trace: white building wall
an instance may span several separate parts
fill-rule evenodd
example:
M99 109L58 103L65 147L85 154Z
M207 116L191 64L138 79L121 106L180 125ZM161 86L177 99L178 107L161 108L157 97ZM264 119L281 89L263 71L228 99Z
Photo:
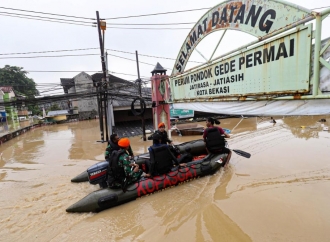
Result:
M89 75L83 72L81 72L81 73L74 77L75 88L76 94L81 94L83 97L81 98L77 98L77 105L74 105L74 101L72 102L74 108L74 106L78 106L79 114L86 112L86 115L88 115L88 112L92 112L95 115L94 113L98 110L97 100L96 96L92 97L88 97L88 98L84 97L84 95L85 94L91 93L95 93L96 89L93 85L92 77Z
M77 107L78 107L78 101L76 99L72 99L70 100L71 102L72 107L70 108ZM68 89L68 94L74 94L76 93L76 89L75 86L73 86Z

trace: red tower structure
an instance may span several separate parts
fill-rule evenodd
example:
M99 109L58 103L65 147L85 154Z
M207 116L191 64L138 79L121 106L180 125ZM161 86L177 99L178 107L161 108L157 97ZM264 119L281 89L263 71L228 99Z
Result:
M166 75L166 71L157 61L157 64L152 72L151 82L152 84L152 93L153 121L154 129L157 130L158 128L158 124L161 122L165 123L166 129L169 130L170 128L170 109L169 105L170 95L170 89L169 76Z

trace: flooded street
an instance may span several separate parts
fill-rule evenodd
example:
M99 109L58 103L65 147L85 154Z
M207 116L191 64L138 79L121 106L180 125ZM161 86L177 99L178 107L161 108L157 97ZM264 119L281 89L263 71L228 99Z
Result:
M99 143L100 135L98 120L94 120L45 126L34 129L1 145L0 176L0 241L151 241L300 241L330 241L330 192L330 133L323 130L323 126L330 126L330 116L308 116L304 117L275 117L277 124L272 124L269 117L240 119L223 119L220 126L231 130L232 139L228 139L230 148L242 150L251 153L251 158L247 159L233 153L229 167L211 176L203 177L173 188L97 213L88 213L76 214L66 213L65 209L91 192L99 188L88 183L70 183L71 179L97 162L103 160L106 143ZM151 141L142 141L141 137L130 138L135 155L147 152L147 147L151 145ZM175 144L201 138L200 136L172 136ZM316 122L322 118L327 119L325 123Z

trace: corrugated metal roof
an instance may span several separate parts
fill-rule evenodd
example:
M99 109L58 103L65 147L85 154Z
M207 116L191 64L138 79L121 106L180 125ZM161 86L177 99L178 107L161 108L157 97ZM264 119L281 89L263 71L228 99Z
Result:
M69 114L67 110L56 110L54 111L49 111L47 115L47 116L51 116L64 115L68 115Z

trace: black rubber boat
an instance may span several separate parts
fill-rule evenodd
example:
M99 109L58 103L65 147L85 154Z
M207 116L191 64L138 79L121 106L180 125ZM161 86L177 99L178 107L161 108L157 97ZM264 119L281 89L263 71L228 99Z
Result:
M187 142L177 145L175 145L175 148L181 153L185 153L187 148L191 149L190 153L194 156L196 156L205 152L205 146L204 142L201 138L200 140L195 140ZM89 181L88 176L87 170L86 170L81 173L75 177L71 179L71 182L77 183ZM146 158L149 157L149 153L145 153L134 157L134 161L135 163L140 165L144 163ZM104 161L103 162L99 162L99 163L103 163Z
M219 170L224 164L224 162L227 158L227 154L207 154L205 144L203 140L195 140L178 145L177 148L180 152L180 156L190 154L190 160L185 167L175 166L169 172L165 174L155 176L152 178L142 178L138 181L122 188L108 188L107 183L109 162L100 162L90 167L86 172L87 178L91 184L99 184L101 189L91 193L66 209L67 212L98 212L122 204L167 188L176 186L182 183L207 175L212 174ZM171 153L167 147L161 146L163 147L154 148L153 159L157 164L164 164L163 162L168 160L166 154L156 152L155 150L167 150L167 154ZM137 157L136 161L144 171L145 168L145 162L148 158L149 154L144 154ZM251 154L244 151L232 149L235 153L246 158L250 158Z
M135 200L140 197L171 187L175 186L188 181L207 175L212 174L219 170L223 165L223 161L226 160L226 154L215 154L205 155L206 153L205 146L202 146L200 142L198 142L194 154L195 156L197 152L197 146L200 149L199 157L194 157L198 159L187 163L187 167L178 167L180 166L173 167L169 173L163 175L155 176L152 178L142 178L137 182L128 186L125 193L120 187L119 189L106 188L95 191L83 198L66 209L67 212L97 212ZM202 152L204 155L200 155Z

